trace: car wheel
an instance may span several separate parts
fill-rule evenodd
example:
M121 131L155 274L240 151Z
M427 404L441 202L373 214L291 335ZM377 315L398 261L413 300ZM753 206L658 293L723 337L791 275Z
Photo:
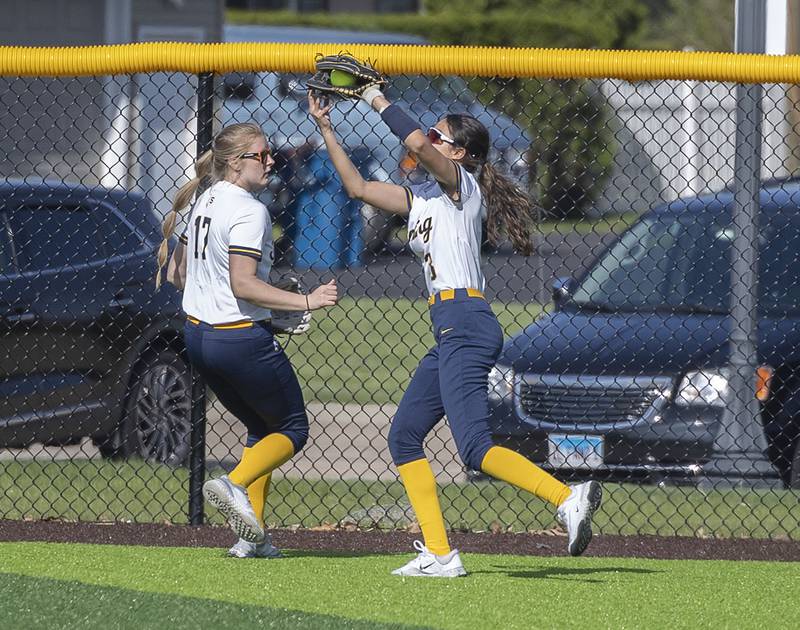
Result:
M186 361L174 351L163 350L155 354L146 356L137 367L129 386L122 420L115 436L99 445L102 454L107 457L119 458L138 457L147 461L176 466L184 464L188 459L190 448L191 420L191 380L189 367Z

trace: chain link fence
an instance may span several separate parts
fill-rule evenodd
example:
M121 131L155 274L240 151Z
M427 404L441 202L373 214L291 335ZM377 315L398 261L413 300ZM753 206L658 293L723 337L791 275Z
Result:
M235 465L244 444L245 428L193 377L183 349L180 294L169 285L156 292L153 279L161 219L215 130L234 122L257 121L270 138L277 166L262 198L274 221L276 279L291 271L310 287L335 276L343 296L339 307L315 314L310 333L282 340L303 386L312 427L307 448L276 472L265 515L269 526L414 529L414 518L387 451L388 426L418 361L432 344L421 264L409 252L403 223L346 197L306 109L303 73L245 72L220 75L160 72L96 77L0 77L0 170L0 518L192 523L220 522L217 513L203 514L201 480ZM595 522L600 533L800 538L800 210L797 86L674 81L487 79L473 77L404 75L392 77L387 93L427 129L447 112L469 112L489 128L494 146L490 158L532 195L537 226L532 257L517 255L507 243L483 248L486 294L506 333L506 347L490 377L491 427L497 441L518 450L562 479L602 478L607 499ZM553 509L542 501L463 469L445 421L426 441L449 526L470 531L538 531L554 529ZM335 130L363 176L400 184L419 181L425 174L366 104L344 102L331 112Z

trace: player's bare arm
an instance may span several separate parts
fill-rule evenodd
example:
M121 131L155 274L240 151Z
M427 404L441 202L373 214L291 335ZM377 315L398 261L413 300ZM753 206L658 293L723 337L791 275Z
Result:
M183 243L179 243L175 249L169 261L167 272L167 280L179 289L183 289L185 285L186 273L187 268L186 249Z
M419 129L415 129L401 141L408 150L431 175L440 183L445 191L453 197L458 193L458 180L457 167L453 162L463 156L463 148L454 149L452 159L444 155L434 147L428 136ZM371 100L370 104L376 111L381 112L387 109L392 103L381 93Z
M331 104L323 104L319 98L309 92L308 98L310 115L314 118L320 130L332 163L340 177L344 188L350 198L358 199L374 206L396 214L408 215L408 204L406 191L403 187L390 183L367 180L363 178L339 143L332 128L329 116Z
M335 305L338 300L338 291L335 280L320 286L309 294L305 295L279 289L265 282L256 276L257 261L251 257L231 254L229 258L230 279L233 295L238 299L244 300L263 308L279 310L314 310Z

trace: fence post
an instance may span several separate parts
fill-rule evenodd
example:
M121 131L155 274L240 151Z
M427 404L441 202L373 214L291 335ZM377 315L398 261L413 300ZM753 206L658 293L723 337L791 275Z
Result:
M202 525L204 520L202 489L205 473L205 463L206 405L205 382L193 367L191 373L192 388L190 473L189 482L189 525ZM198 77L197 100L197 153L198 157L211 148L213 138L214 104L214 81L213 73L200 73Z
M759 191L760 187L762 135L761 131L763 86L759 84L741 84L737 84L736 136L734 171L735 190L731 218L735 234L731 250L730 359L729 391L727 403L722 412L714 442L712 459L704 468L704 473L714 479L714 484L747 485L775 485L776 472L766 456L767 445L761 420L760 403L755 397L755 376L757 361L758 320L757 316ZM765 8L762 4L739 1L736 5L736 53L763 53L765 33Z

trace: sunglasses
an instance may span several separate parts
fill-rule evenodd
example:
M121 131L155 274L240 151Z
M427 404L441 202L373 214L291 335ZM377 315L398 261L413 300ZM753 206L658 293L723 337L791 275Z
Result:
M260 152L252 152L244 153L238 156L241 159L251 159L258 160L262 165L266 165L267 161L271 155L271 151L269 149L265 149Z
M427 136L432 144L438 144L445 143L457 146L458 144L457 142L442 132L442 131L435 127L430 127L427 132Z

